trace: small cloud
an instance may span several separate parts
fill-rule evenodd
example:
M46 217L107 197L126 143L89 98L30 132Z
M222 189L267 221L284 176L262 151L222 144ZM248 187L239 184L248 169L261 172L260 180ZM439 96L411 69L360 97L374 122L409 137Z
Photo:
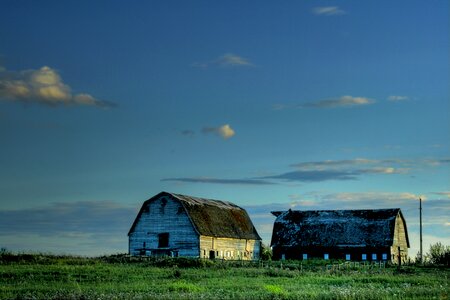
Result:
M346 12L338 7L339 6L325 6L321 7L314 7L312 10L313 14L317 15L330 16L337 15L341 15L346 14Z
M240 56L230 53L228 53L221 56L214 60L205 62L195 62L190 66L198 68L204 68L204 69L212 66L227 67L249 67L254 66L249 60Z
M196 134L195 133L193 130L183 130L182 129L181 134L185 136L192 137Z
M225 124L225 125L218 127L204 127L202 130L203 133L207 134L212 133L220 136L225 139L228 139L234 136L235 135L235 131L231 128L229 124Z
M262 177L262 178L267 179L280 179L289 181L310 182L318 182L330 180L356 180L358 173L356 172L348 171L326 170L321 171L294 171L285 173L278 175Z
M410 98L407 96L392 95L387 98L389 100L387 101L398 102L407 100Z
M435 192L431 194L433 194L446 197L446 198L450 199L450 191L445 191L441 192Z
M221 179L217 178L199 177L186 177L184 178L169 178L161 179L161 181L187 182L188 183L198 183L221 184L228 184L249 185L269 185L274 183L268 181L257 179Z
M298 106L301 107L324 108L328 108L349 107L367 105L375 103L375 100L369 98L363 97L355 97L348 95L339 98L323 100L316 102L311 102Z
M0 69L0 98L6 99L12 101L19 101L25 103L37 103L51 106L64 105L79 105L84 106L113 107L117 105L107 101L98 100L89 94L83 93L73 95L69 86L65 84L57 71L47 66L45 66L37 70L29 70L17 72L8 71L4 68Z

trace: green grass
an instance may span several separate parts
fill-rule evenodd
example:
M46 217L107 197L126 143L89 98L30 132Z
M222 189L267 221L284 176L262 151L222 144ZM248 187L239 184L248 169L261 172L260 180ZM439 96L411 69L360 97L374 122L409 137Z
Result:
M424 268L408 267L399 273L395 268L377 269L362 269L328 270L319 268L306 271L296 267L299 263L292 262L288 270L273 266L261 267L257 265L243 265L235 263L216 263L188 260L129 260L107 258L97 259L43 256L39 258L0 260L0 299L190 299L378 299L448 299L449 293L448 278L450 274L450 269Z

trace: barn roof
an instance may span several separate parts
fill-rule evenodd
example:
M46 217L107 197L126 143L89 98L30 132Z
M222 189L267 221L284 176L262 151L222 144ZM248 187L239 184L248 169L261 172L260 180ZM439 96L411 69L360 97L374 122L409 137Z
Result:
M406 229L406 224L400 209L397 208L393 209L359 210L332 210L310 211L292 211L294 210L272 212L277 218L274 224L271 246L304 247L316 246L327 247L377 247L392 246L394 235L395 221L398 215L400 216L404 224L407 243L409 248L408 235Z
M206 236L261 240L246 211L246 210L230 202L225 201L201 198L166 192L162 192L146 201L145 201L130 230L129 235L133 230L145 206L150 202L165 196L177 200L182 204L194 227L199 234Z

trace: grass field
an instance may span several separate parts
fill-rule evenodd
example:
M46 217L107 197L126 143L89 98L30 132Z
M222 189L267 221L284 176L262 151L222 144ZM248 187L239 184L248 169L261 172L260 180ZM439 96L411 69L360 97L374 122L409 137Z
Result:
M282 269L279 263L244 265L233 263L170 259L172 260L146 261L125 259L95 259L67 257L52 257L40 255L31 255L20 258L16 256L0 260L0 299L7 299L449 299L449 269L406 267L399 272L394 268L356 268L328 269L321 263L302 265L298 262L285 263Z

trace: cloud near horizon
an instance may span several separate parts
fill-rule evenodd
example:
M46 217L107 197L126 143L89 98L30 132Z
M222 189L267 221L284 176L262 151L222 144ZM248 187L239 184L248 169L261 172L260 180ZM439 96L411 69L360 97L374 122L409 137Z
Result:
M105 108L114 107L117 105L111 102L99 100L87 93L72 94L70 86L64 83L61 77L57 71L47 66L45 66L37 70L29 70L17 72L7 71L6 69L0 70L0 99L3 99L17 102L28 103L34 103L43 104L49 106L68 105L83 106L93 106Z
M203 62L196 62L192 64L193 67L202 68L206 68L214 66L225 67L253 67L254 65L247 59L237 55L231 53L227 53L211 61Z
M361 158L355 158L357 159L316 161L310 162L302 162L289 165L297 170L272 175L249 178L226 179L203 177L177 177L161 179L161 181L168 181L192 183L234 184L268 185L273 184L279 184L284 181L291 182L306 182L310 183L328 181L340 181L359 180L361 177L369 175L383 175L387 176L407 174L413 169L430 167L433 168L449 162L448 159L424 159L415 161L396 159L387 159L381 160Z
M53 203L43 206L21 209L0 211L0 246L12 251L51 252L57 254L70 254L96 256L107 254L127 252L128 240L127 233L142 204L126 205L118 202L108 201L79 201L81 202ZM407 222L412 248L411 256L415 255L418 244L418 199L423 196L408 192L353 192L325 193L317 192L302 195L298 194L291 195L284 201L273 203L263 203L251 205L242 205L247 211L264 242L269 243L275 218L270 212L290 209L303 210L362 209L401 208ZM423 202L424 214L424 237L433 236L445 244L450 245L448 218L450 214L450 207L447 200L441 200L432 198ZM435 194L448 193L444 191Z

